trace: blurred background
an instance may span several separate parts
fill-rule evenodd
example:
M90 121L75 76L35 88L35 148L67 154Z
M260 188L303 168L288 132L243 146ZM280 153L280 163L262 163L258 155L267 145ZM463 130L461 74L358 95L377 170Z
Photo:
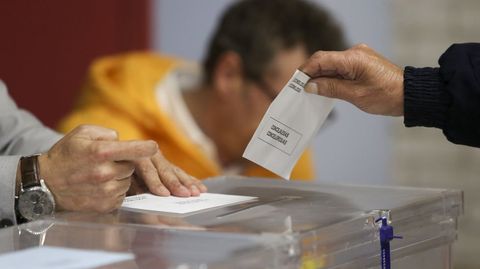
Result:
M103 55L125 51L151 49L193 60L202 60L207 41L220 13L233 1L229 0L104 0L100 1L90 0L65 1L59 0L36 1L18 0L0 2L0 78L6 82L12 95L20 106L30 110L49 126L54 127L60 118L69 111L80 88L88 65L93 59ZM404 128L402 118L384 118L365 114L348 104L337 102L335 119L327 124L314 143L318 181L343 183L400 185L463 189L465 193L465 215L459 219L459 239L454 250L455 268L480 268L480 259L476 256L480 251L480 194L480 150L451 144L446 141L440 130L421 128ZM400 66L437 66L437 58L454 42L480 42L480 0L362 0L314 0L331 12L343 28L350 44L366 43Z

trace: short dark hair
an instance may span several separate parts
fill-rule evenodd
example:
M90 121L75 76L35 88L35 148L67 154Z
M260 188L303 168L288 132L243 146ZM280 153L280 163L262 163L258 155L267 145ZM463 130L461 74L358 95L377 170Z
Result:
M212 37L204 62L205 75L207 82L211 82L212 74L217 62L223 53L233 51L239 54L242 59L246 79L260 80L266 68L279 49L288 49L301 44L305 46L307 53L312 54L318 50L344 50L346 46L343 34L339 26L326 11L317 5L303 0L245 0L237 2L228 8L222 17Z

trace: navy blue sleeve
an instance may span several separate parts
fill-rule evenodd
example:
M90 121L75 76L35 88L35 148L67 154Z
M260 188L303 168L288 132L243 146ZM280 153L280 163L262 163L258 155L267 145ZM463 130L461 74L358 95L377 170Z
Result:
M404 74L404 122L407 127L420 126L441 128L449 141L458 144L480 147L480 44L475 43L453 44L439 59L440 68L422 68L406 67Z

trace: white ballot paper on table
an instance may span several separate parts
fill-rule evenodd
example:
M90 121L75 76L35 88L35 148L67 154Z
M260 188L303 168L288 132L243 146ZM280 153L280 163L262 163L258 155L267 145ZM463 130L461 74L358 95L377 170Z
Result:
M122 208L126 208L144 210L172 213L183 214L216 207L239 203L257 199L257 197L247 196L231 195L211 193L203 193L199 196L193 197L174 197L176 196L163 197L150 194L143 194L126 197L122 205Z
M333 107L333 99L305 92L304 88L310 77L301 71L297 70L275 99L271 104L255 132L244 153L243 157L250 160L284 178L289 179L292 170L301 155L317 133Z

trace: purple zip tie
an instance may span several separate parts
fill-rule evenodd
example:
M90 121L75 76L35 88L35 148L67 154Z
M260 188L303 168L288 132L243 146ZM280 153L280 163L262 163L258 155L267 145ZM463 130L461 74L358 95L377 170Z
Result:
M389 225L388 226L388 221L386 217L383 217L378 219L374 222L378 222L381 220L382 223L380 228L379 229L380 236L381 254L381 268L384 269L390 269L391 267L390 250L390 241L394 239L400 239L404 237L394 235L393 227Z

